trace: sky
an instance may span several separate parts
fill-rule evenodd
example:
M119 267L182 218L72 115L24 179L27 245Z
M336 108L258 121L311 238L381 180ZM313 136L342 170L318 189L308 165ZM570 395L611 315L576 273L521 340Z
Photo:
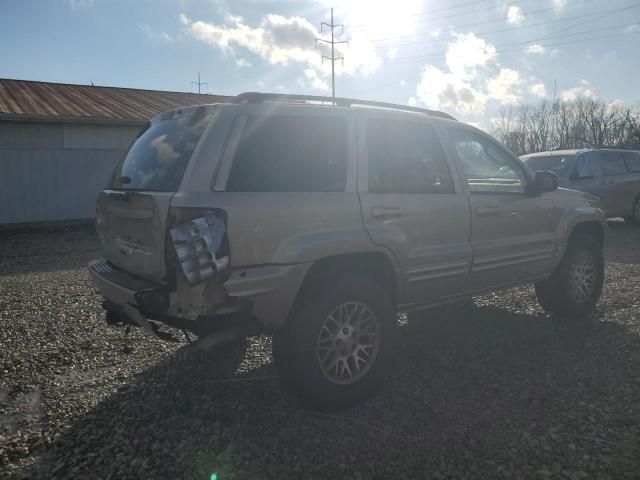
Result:
M285 0L0 0L0 77L43 81L179 91L196 91L195 81L199 71L205 93L231 95L246 91L331 95L331 63L321 57L331 55L329 45L315 38L330 39L330 30L320 22L330 22L330 7L334 9L335 39L350 42L336 45L336 76L336 95L420 106L446 111L457 118L489 130L500 108L513 108L555 98L563 101L586 97L631 105L640 103L640 0L523 0L519 1L485 0Z

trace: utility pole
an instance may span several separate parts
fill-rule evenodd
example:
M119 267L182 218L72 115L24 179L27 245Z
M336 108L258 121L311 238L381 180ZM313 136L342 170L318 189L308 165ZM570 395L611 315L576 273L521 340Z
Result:
M556 101L556 97L557 83L557 79L554 79L554 83L553 100L553 104L555 107Z
M341 61L344 66L344 57L335 58L335 44L349 44L349 41L335 41L334 36L334 30L339 27L342 35L345 27L341 24L334 24L333 8L331 8L331 23L321 22L320 32L323 33L323 27L328 27L331 31L331 41L320 38L316 38L316 49L318 44L318 41L326 43L331 45L331 58L322 54L322 62L323 64L325 59L331 62L331 72L332 94L332 99L335 99L335 61Z
M195 85L197 85L198 89L198 94L201 94L201 86L207 86L207 82L201 82L200 79L200 72L198 72L198 81L196 82L193 81L191 82L192 86Z

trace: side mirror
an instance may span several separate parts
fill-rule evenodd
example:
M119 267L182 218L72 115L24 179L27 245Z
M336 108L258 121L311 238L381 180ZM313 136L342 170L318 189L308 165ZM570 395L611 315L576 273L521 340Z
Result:
M541 193L553 191L558 188L558 178L556 174L552 172L546 171L537 171L535 175L535 190L537 193Z

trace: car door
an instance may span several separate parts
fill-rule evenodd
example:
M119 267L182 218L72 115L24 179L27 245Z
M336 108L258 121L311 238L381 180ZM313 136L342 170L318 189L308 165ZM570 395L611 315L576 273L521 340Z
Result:
M360 147L358 178L358 186L364 223L374 243L390 248L400 265L404 293L401 303L414 304L454 295L464 290L471 259L469 206L465 196L461 194L459 180L454 176L435 130L428 121L403 115L372 112L362 115L359 131Z
M600 154L600 168L601 174L600 178L599 193L603 208L609 216L618 216L624 215L632 203L633 197L630 190L630 179L622 152L612 151L602 151Z
M492 287L524 281L548 272L551 267L557 240L557 229L561 213L554 205L551 197L546 195L536 195L529 193L532 176L518 159L487 135L474 129L462 127L447 128L452 154L456 157L457 165L467 193L471 214L471 244L473 248L473 258L468 287L474 290L483 290Z
M600 152L596 151L591 151L579 154L570 173L568 188L586 192L600 197L601 191Z

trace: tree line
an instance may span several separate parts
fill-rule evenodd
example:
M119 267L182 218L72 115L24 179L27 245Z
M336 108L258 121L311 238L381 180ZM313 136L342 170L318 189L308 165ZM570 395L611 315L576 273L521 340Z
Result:
M626 106L620 102L606 103L600 100L589 98L580 98L572 101L561 101L553 103L544 101L537 105L525 105L518 107L501 107L496 118L492 122L492 133L510 149L518 155L535 152L563 149L615 147L640 149L640 105Z

